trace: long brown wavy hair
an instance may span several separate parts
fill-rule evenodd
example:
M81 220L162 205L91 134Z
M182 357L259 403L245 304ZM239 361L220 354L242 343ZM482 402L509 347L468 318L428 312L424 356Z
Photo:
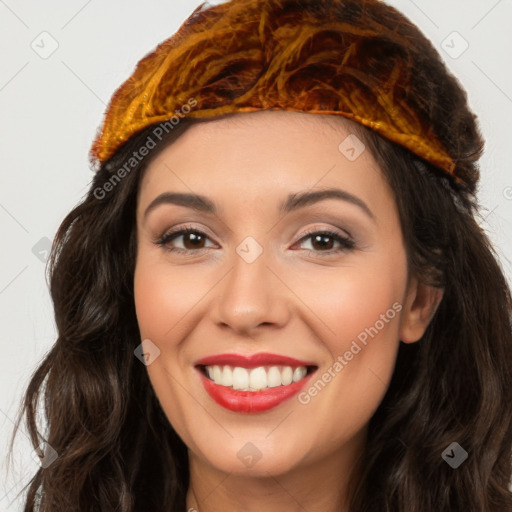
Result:
M479 224L480 208L475 195L479 178L478 159L484 148L474 115L468 109L466 93L429 48L424 51L422 86L426 99L441 89L444 95L432 102L431 119L464 174L464 187L441 170L363 126L351 125L372 153L394 193L400 216L410 272L423 282L444 288L444 298L420 342L400 345L394 373L384 399L370 421L367 446L362 456L362 474L352 487L350 512L512 512L512 493L509 488L512 472L512 295L492 244ZM133 281L137 250L135 213L137 193L144 171L155 156L192 125L206 120L185 118L151 150L151 155L139 162L101 198L99 194L151 134L153 125L133 136L98 169L83 200L66 216L55 237L47 269L58 334L57 340L32 375L17 417L10 450L21 421L25 419L34 449L45 441L58 455L50 465L42 464L28 484L25 511L73 512L184 512L189 479L187 449L163 413L143 365L133 352L141 342L134 306ZM455 470L442 459L442 452L455 441L468 453L468 458ZM46 423L44 430L38 423L41 411Z

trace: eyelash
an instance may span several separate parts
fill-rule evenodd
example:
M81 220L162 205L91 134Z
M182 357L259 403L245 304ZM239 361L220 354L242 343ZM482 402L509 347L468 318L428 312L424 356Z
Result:
M330 237L341 244L341 247L325 251L308 250L322 256L331 256L342 252L349 251L355 248L355 243L350 237L345 237L334 231L327 229L321 230L313 229L308 231L299 239L297 243L302 242L314 235L322 235ZM165 234L153 243L160 246L166 251L190 255L191 251L198 253L208 249L203 247L196 250L171 247L167 245L171 240L180 236L190 233L198 234L206 238L209 238L207 234L200 230L190 226L187 226Z

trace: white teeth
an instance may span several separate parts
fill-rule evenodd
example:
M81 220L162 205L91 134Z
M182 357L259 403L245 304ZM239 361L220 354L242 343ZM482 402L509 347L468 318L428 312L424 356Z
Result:
M288 385L292 383L293 375L293 371L291 367L289 366L285 366L287 367L284 367L281 373L282 385Z
M249 374L246 368L239 367L234 367L232 374L232 383L233 389L238 390L247 390L249 385ZM223 385L223 382L214 381L218 384Z
M236 390L251 391L255 391L285 385L289 385L302 379L307 375L307 369L303 365L294 369L290 366L283 366L259 367L251 369L247 369L242 367L232 367L228 365L223 366L215 365L206 367L206 371L210 379L217 384L232 388Z
M222 372L220 367L216 365L213 368L213 378L215 382L219 382L220 384L222 377Z
M306 376L307 372L306 368L304 367L296 367L293 373L293 382L296 382L300 380Z
M267 377L268 387L276 387L282 385L281 374L281 373L278 367L274 366L272 366L267 373Z
M221 384L225 386L232 386L233 384L233 372L230 366L224 366L222 374L222 379Z
M259 390L267 387L267 373L263 367L259 367L251 370L249 376L249 386L254 390Z

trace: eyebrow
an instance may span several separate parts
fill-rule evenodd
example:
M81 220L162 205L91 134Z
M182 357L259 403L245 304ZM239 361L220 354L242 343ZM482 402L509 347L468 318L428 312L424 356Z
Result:
M356 196L346 191L335 188L321 190L312 192L308 191L290 194L280 206L280 214L283 215L315 203L328 199L337 199L352 203L357 206L362 210L375 222L376 220L375 216L366 203ZM165 192L156 197L149 205L144 212L143 218L146 218L150 211L163 204L173 204L190 208L200 212L217 215L218 211L214 203L206 196L190 193Z

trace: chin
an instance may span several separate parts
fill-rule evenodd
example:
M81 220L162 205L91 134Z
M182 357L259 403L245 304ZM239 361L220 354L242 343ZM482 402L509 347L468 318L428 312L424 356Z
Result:
M284 443L277 439L273 441L264 438L266 434L259 437L247 435L217 442L211 439L205 440L197 445L200 450L201 454L194 453L207 463L219 471L239 476L262 477L275 476L286 473L297 467L306 456L303 443L293 437L288 436L288 443ZM193 454L189 451L189 457Z

